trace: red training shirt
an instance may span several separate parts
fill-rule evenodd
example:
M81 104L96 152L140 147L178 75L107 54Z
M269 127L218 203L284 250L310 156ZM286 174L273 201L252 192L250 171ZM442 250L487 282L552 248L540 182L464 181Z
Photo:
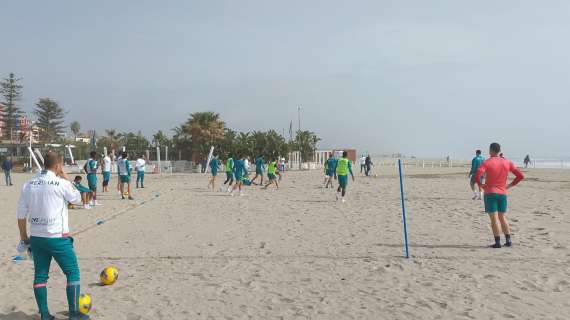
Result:
M476 174L476 182L486 193L507 194L507 185L508 173L510 172L514 174L516 178L512 181L513 187L524 179L524 175L516 166L516 165L509 160L497 156L493 156L484 162L479 168ZM484 172L485 174L485 185L481 185L481 177Z

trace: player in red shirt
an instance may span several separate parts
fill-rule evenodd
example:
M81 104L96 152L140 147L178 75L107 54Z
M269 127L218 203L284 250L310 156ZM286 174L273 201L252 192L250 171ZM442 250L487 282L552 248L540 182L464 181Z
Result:
M524 175L510 160L500 157L501 147L497 142L490 145L490 158L484 162L477 171L475 179L477 183L484 191L485 210L489 215L495 240L495 244L490 247L495 248L501 248L500 237L501 229L506 239L505 247L512 247L510 226L505 216L507 209L507 190L515 186L524 179ZM511 183L507 185L508 176L509 172L513 173L516 177ZM481 185L481 176L485 173L485 184Z

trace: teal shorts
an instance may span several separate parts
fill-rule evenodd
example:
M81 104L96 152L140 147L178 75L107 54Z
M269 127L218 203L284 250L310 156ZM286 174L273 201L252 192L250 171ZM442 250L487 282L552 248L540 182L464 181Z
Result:
M131 179L130 175L121 175L120 178L121 183L130 183Z
M89 173L87 176L88 186L92 191L96 191L97 189L97 178L96 174L92 173Z
M495 213L506 213L507 211L508 203L507 199L507 195L494 193L484 194L485 212L490 214Z
M348 175L339 175L338 177L339 185L344 188L345 187L348 185Z
M334 170L326 170L326 176L331 177L335 176L334 175Z
M212 170L211 173L212 176L216 177L218 173L218 171L216 170Z
M111 176L111 172L103 172L103 181L104 183L107 182L107 185L109 181Z
M226 176L227 180L233 180L233 176L234 177L232 172L226 172Z
M276 175L271 173L269 173L268 175L268 179L271 180L269 181L276 180Z

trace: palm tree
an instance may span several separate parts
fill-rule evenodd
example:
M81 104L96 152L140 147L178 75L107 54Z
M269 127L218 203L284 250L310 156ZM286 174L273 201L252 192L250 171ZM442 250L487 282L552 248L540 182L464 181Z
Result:
M80 122L74 121L70 124L70 128L72 132L74 135L75 141L77 140L77 136L79 135L81 128Z
M183 125L185 134L189 135L192 143L192 157L194 161L205 158L211 146L217 144L215 143L224 138L225 130L225 124L218 113L210 112L197 112L192 114L185 125Z
M119 133L114 129L108 129L104 131L106 132L104 137L100 139L99 144L108 146L111 150L118 150L123 139L123 134Z

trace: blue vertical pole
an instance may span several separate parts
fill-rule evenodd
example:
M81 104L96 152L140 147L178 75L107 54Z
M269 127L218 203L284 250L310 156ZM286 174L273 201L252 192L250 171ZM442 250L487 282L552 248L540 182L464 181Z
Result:
M401 159L398 159L399 175L400 181L401 201L403 216L404 239L405 245L405 254L406 258L409 258L409 250L408 239L406 215L405 202L403 179L402 168Z

